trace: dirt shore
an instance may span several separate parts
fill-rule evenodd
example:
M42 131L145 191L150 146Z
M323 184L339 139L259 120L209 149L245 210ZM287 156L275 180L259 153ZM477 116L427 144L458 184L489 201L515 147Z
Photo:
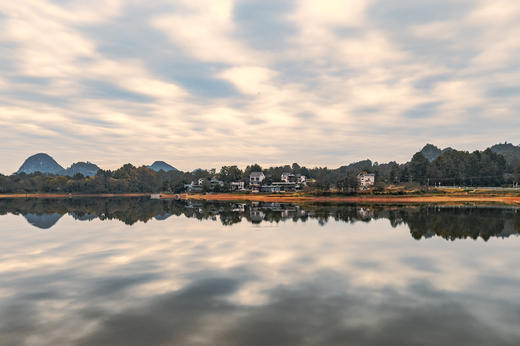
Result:
M348 203L371 204L416 204L427 203L450 204L463 204L467 203L486 204L520 205L520 196L507 194L479 194L475 195L454 193L443 195L374 195L348 196L307 196L295 194L234 194L223 193L219 194L182 194L178 195L174 194L161 194L161 199L186 199L216 201L246 201L300 203ZM150 193L103 194L50 194L0 194L0 198L86 198L99 197L103 198L114 197L149 197Z
M182 199L211 200L218 201L249 201L299 203L304 202L324 203L329 202L337 203L382 204L406 204L437 203L442 204L465 203L482 203L514 205L520 205L520 196L498 195L493 194L485 195L449 194L451 195L430 195L378 196L373 195L361 196L327 196L323 197L317 196L308 196L284 194L263 195L247 194L210 194L206 195L194 194L182 194L178 196ZM161 199L176 198L174 195L161 195Z

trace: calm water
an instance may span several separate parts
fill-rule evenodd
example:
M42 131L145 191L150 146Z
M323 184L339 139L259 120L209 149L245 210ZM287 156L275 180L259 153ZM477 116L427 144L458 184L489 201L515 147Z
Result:
M300 207L276 204L223 204L152 201L144 199L89 199L81 200L0 200L0 345L495 345L520 345L520 211L511 208L373 207L328 205Z

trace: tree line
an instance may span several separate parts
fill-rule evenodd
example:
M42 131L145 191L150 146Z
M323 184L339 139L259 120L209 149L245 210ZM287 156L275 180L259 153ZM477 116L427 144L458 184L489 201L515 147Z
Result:
M280 180L281 173L288 172L305 176L310 180L306 190L318 192L334 190L346 193L356 193L358 189L357 175L363 171L376 174L376 189L382 189L389 185L403 184L438 185L500 186L520 181L520 163L513 167L503 156L490 150L471 152L460 151L449 149L430 162L421 152L416 153L408 163L400 164L393 162L381 164L367 160L361 161L333 169L325 167L309 168L296 164L263 168L257 164L249 165L243 170L236 166L224 166L218 171L214 169L198 169L191 172L173 171L155 171L145 166L139 167L127 164L116 170L99 170L95 176L89 177L77 174L72 177L38 173L28 174L22 173L8 176L0 175L0 193L143 193L166 192L179 193L185 191L186 185L201 179L209 180L215 178L223 182L223 185L211 186L207 183L203 184L203 191L227 192L231 190L231 182L238 181L248 182L250 173L256 171L262 171L266 176L266 184Z
M420 152L415 154L410 162L403 168L401 180L414 180L424 185L440 184L445 185L484 186L500 186L514 181L518 181L520 170L520 165L516 166L514 171L508 171L508 166L505 158L501 155L493 152L490 148L483 151L476 151L471 153L462 151L453 150L449 150L443 153L437 158L431 162L424 157Z

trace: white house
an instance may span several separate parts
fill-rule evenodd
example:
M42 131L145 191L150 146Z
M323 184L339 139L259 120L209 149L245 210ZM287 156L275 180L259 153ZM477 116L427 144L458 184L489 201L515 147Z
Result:
M211 188L212 187L214 187L218 185L218 186L223 187L224 185L224 181L219 180L215 177L213 177L210 181Z
M307 182L306 176L299 174L295 174L287 172L283 172L281 176L281 181L285 183L294 183L304 185L306 185L306 180Z
M363 172L361 172L357 177L360 187L360 188L364 190L375 184L375 174L368 173L365 171Z
M281 181L286 183L295 182L297 180L295 175L291 173L287 172L285 172L281 174Z
M200 192L204 191L203 190L202 186L194 183L193 181L191 184L188 184L184 186L187 192L195 193Z
M259 186L265 180L265 176L263 172L251 172L250 177L250 186Z
M231 189L234 190L244 190L245 188L245 183L242 181L238 181L234 182L231 182Z

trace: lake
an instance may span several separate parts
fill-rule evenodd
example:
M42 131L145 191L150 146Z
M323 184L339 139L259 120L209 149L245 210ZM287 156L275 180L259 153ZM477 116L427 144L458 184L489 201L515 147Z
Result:
M0 345L399 345L520 345L520 210L512 207L439 206L299 205L268 203L220 203L152 200L141 198L93 198L89 199L0 199Z

